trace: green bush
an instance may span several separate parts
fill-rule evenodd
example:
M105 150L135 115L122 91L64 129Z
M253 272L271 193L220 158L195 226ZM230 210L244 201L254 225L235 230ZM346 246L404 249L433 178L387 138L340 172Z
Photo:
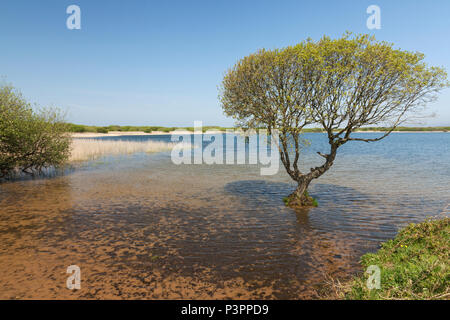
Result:
M97 133L108 133L108 129L104 127L97 127L96 130Z
M78 133L82 133L87 132L87 130L85 126L83 125L69 124L68 127L68 131L71 132Z
M70 153L70 138L67 133L70 129L68 125L63 122L60 112L55 109L44 109L34 110L28 102L17 92L10 86L0 87L0 178L6 177L20 170L26 173L39 173L44 168L55 166L59 166L66 162Z
M167 133L168 133L175 130L177 128L175 127L162 127L158 129L160 130L158 131L161 131Z
M108 131L121 131L121 127L117 125L111 125L107 127Z

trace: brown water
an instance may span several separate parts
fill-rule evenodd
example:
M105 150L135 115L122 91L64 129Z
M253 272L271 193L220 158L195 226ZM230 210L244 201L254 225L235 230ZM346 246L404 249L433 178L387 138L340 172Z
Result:
M261 177L257 166L193 165L173 166L168 153L104 158L50 178L7 182L0 185L0 299L22 298L145 299L173 299L248 298L291 299L316 297L316 289L326 277L345 278L360 270L358 260L363 253L376 250L381 242L394 236L399 227L440 214L450 201L450 134L397 134L377 145L360 144L343 149L331 171L315 182L309 192L319 200L319 208L295 211L285 207L282 200L294 187L281 168L278 175ZM81 268L81 290L66 289L66 267L74 264ZM306 154L306 162L321 161L311 153Z

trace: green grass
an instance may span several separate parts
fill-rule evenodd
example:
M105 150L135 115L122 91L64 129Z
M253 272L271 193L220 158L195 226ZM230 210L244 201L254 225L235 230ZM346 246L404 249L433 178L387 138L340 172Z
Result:
M450 295L449 248L450 250L450 217L437 220L428 220L419 224L411 224L399 232L397 236L392 240L385 242L377 253L369 253L361 257L361 263L365 271L371 264L379 267L381 271L381 289L368 289L366 284L369 274L360 275L349 282L338 286L338 290L335 290L336 298L365 300L370 299L448 299Z

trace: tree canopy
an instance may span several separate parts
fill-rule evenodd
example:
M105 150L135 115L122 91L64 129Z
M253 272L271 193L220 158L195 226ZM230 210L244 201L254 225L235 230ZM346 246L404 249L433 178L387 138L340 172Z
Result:
M265 127L270 131L275 129L279 130L281 160L290 176L299 183L299 188L290 200L302 198L302 203L308 202L304 195L311 180L320 176L330 168L335 158L337 149L348 141L360 141L371 142L381 140L406 120L418 114L428 103L436 98L438 92L449 85L446 72L443 68L426 65L423 53L395 49L391 43L377 41L373 36L347 34L337 40L325 36L318 41L309 39L298 44L281 49L267 50L263 49L238 61L225 75L221 87L220 98L225 114L236 119L238 125L247 128L256 128ZM322 127L327 134L331 152L327 154L318 153L325 158L325 163L306 172L301 172L298 167L300 146L299 135L305 127L313 124ZM367 139L351 136L355 130L368 125L382 125L389 128L385 133L376 138ZM294 152L291 156L288 145L292 141Z

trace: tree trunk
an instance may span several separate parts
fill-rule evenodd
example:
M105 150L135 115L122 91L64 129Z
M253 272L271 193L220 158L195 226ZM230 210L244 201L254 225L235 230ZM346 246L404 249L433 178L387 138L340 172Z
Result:
M306 179L298 181L298 185L295 191L290 195L286 198L286 204L291 207L306 207L315 206L315 202L313 198L309 196L307 189L311 181L310 179Z
M325 155L319 152L318 154L325 158L325 163L319 167L311 168L309 174L301 174L295 164L294 172L290 168L290 164L287 156L283 157L283 153L281 151L280 153L282 161L288 173L293 180L297 181L298 185L295 191L290 195L284 199L286 205L294 208L299 207L309 207L318 205L316 200L309 196L307 190L310 183L313 179L316 179L322 175L331 167L336 156L337 148L338 150L339 144L330 141L331 147L330 153ZM286 150L285 146L282 147Z

